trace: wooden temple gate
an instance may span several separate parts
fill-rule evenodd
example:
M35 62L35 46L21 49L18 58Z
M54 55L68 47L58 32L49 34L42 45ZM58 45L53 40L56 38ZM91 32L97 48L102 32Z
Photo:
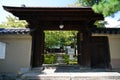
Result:
M61 29L64 30L77 30L78 32L77 38L78 54L78 64L84 67L101 68L109 68L110 66L110 56L107 37L93 37L92 38L90 29L93 28L97 27L93 25L96 20L104 20L103 15L94 13L92 9L90 8L68 8L60 7L62 8L52 7L17 7L3 6L6 11L10 12L14 15L18 17L22 20L26 20L29 24L28 27L29 27L31 31L32 40L32 44L31 63L31 67L33 68L42 66L44 59L44 30L60 30L59 25L63 25L65 26Z

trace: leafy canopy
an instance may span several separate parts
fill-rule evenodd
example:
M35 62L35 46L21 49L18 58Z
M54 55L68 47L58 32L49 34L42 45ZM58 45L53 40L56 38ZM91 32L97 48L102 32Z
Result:
M76 0L77 5L78 4L81 4L81 6L91 6L93 10L97 13L103 14L104 16L105 17L110 16L114 13L120 10L120 0Z
M68 45L76 44L77 40L76 38L77 34L77 31L45 31L45 47L48 48L61 47Z
M23 28L27 26L28 25L26 21L24 20L19 20L19 19L15 17L11 17L10 15L6 17L7 21L6 22L2 22L0 25L0 28Z
M76 0L76 4L81 4L81 6L92 6L98 1L96 0Z
M98 4L94 4L92 8L93 8L93 9L96 13L100 13L104 15L104 17L110 16L111 15L116 12L120 10L120 0L101 0Z
M120 0L76 0L76 3L74 4L79 4L81 6L88 6L92 7L92 8L96 14L97 13L103 14L104 17L110 16L117 12L118 11L120 11ZM93 24L97 25L97 27L105 27L105 24L109 24L105 21L97 21Z

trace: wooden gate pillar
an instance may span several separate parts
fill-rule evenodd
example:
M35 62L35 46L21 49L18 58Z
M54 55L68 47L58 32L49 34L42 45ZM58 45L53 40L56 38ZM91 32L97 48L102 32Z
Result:
M37 67L38 67L42 66L44 59L44 35L43 30L37 30L33 32L32 33L32 47L31 60L31 66L32 68Z
M87 30L82 30L80 31L79 31L77 36L79 36L77 38L78 42L77 40L78 48L78 64L84 67L90 67L91 65L91 61L90 63L91 59L90 55L91 55L89 51L90 51L89 48L89 44L91 37L91 33Z
M30 28L31 30L32 41L32 45L31 58L31 66L32 68L37 67L41 67L44 61L44 35L45 37L43 29L39 28L41 27L36 27L39 25L37 24L33 24L34 28ZM30 26L32 26L31 24ZM35 25L36 25L36 26L35 27Z
M78 31L77 36L77 48L78 52L77 59L78 57L77 61L80 66L81 64L81 53L82 53L81 49L81 45L82 37L81 38L82 34L82 33L79 32L81 31Z

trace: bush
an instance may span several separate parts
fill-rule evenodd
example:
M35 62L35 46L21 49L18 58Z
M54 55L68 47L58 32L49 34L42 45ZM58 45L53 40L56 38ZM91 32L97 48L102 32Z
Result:
M77 61L78 60L69 60L69 64L72 65L70 64L74 65L72 64L78 64Z
M68 54L64 54L63 56L64 60L64 62L68 64L69 62L69 55Z
M77 59L71 60L69 59L69 55L67 54L44 54L44 64L55 64L57 61L57 56L62 56L64 61L64 63L69 64L77 64Z
M55 63L57 59L55 54L44 54L44 64L54 64Z

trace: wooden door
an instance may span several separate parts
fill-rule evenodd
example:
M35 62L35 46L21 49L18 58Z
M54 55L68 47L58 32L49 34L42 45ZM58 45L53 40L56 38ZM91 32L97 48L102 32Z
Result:
M96 37L92 37L90 43L90 47L89 48L91 56L91 67L94 68L110 68L110 56L109 47L108 38L105 36L94 36Z

